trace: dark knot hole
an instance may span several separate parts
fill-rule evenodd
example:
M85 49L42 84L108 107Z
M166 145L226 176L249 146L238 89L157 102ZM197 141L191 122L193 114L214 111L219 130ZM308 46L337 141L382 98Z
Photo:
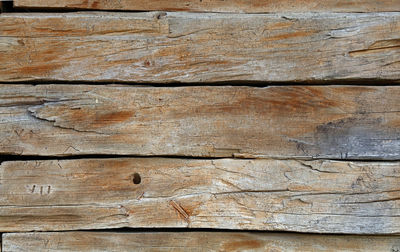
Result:
M134 173L133 176L133 180L132 180L134 184L140 184L141 182L141 177L138 173Z

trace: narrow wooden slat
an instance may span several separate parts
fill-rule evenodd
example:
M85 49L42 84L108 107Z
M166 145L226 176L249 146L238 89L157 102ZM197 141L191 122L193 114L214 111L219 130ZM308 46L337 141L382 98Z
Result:
M352 159L379 159L393 160L400 159L400 87L390 86L381 87L343 86L282 86L262 88L246 87L203 87L149 88L144 87L91 85L0 85L0 154L58 156L95 154L192 156L211 157L317 158Z
M15 7L40 8L53 8L76 9L131 10L142 10L146 11L151 10L186 11L237 12L256 13L277 12L306 12L310 11L315 12L367 12L390 11L400 11L400 2L396 0L382 0L378 1L374 0L326 0L322 1L314 0L303 0L299 1L287 0L232 0L228 1L212 0L176 0L172 1L158 0L120 0L118 1L110 0L33 0L14 0Z
M327 233L377 234L400 233L400 162L347 162L331 161L251 160L225 159L207 160L144 158L126 158L124 159L92 159L3 162L0 167L0 231L8 231L98 229L124 227L174 227L275 230Z
M321 81L365 79L399 81L400 77L400 13L342 14L344 13L259 14L171 13L152 12L146 13L7 13L0 15L0 81L7 82L42 80L77 81L120 81L158 83L183 82L253 81Z
M44 233L10 233L4 235L4 252L31 251L149 251L224 251L228 252L233 251L311 251L315 252L324 251L381 252L394 252L400 250L400 236L346 236L299 234L273 233L224 232L163 232L141 233L85 232L46 232Z

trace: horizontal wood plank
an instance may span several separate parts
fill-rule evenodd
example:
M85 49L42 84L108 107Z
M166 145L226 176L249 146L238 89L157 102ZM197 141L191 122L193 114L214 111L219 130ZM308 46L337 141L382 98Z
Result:
M4 252L31 251L150 251L216 251L220 252L243 251L311 251L316 252L337 251L368 252L392 252L400 250L400 236L356 236L348 235L344 236L276 233L223 232L152 232L148 233L98 232L45 232L43 233L14 233L4 234Z
M193 11L197 12L206 11L212 12L257 13L286 12L367 12L392 11L400 11L400 2L396 0L365 0L361 1L357 0L326 0L322 1L314 0L303 0L299 1L287 0L232 0L228 1L212 0L149 0L145 1L141 0L121 0L117 1L109 0L32 0L14 0L14 7L35 8L51 8L74 9L118 10L140 10L144 11L155 10L180 11Z
M3 162L0 167L0 231L11 231L97 229L127 227L177 227L270 230L327 233L371 234L387 234L400 233L400 162L349 162L331 161L255 160L222 159L210 160L143 158L125 158L123 159L97 159L22 161Z
M265 88L245 87L189 87L161 88L96 85L0 85L0 154L58 156L98 154L127 155L156 155L212 157L311 158L400 160L400 87L392 86L379 87L374 86L278 86Z
M180 82L186 83L232 81L266 81L271 82L304 81L313 82L343 80L383 80L396 82L400 81L400 13L345 14L341 13L261 14L172 13L160 12L138 13L120 13L5 13L0 16L0 82L10 82L39 80L78 81L111 81L153 83L163 83Z

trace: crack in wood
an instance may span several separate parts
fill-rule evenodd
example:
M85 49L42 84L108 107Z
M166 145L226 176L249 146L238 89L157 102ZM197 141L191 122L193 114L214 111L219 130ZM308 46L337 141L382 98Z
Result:
M348 54L353 57L363 56L370 53L380 52L388 50L395 50L400 49L400 39L391 39L389 40L381 40L377 41L371 45L366 49L350 51ZM385 64L385 66L395 63L393 62Z

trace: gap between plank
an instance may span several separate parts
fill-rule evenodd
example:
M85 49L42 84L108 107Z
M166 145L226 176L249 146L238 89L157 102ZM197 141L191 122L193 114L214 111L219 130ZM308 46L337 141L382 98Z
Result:
M198 160L211 160L226 159L249 160L255 160L259 159L264 160L287 160L310 161L316 161L320 160L325 161L352 162L369 163L373 162L382 163L392 163L399 162L400 159L389 160L371 159L352 159L348 158L344 159L324 158L307 158L285 157L247 157L243 156L209 157L191 156L169 155L154 155L150 156L140 155L122 155L114 154L116 155L104 154L89 154L87 155L81 155L59 156L54 156L18 155L0 155L0 166L3 162L22 161L31 161L54 160L71 160L94 159L113 159L132 158L150 159L154 158L175 159Z
M52 81L46 80L36 80L13 82L0 82L0 85L30 85L34 86L41 85L57 84L64 85L68 84L75 85L120 85L138 87L186 87L209 86L238 86L259 87L282 86L306 86L304 85L323 86L348 85L357 86L397 86L400 84L400 80L376 80L372 79L368 80L361 80L356 79L352 80L329 80L325 81L317 80L306 81L290 82L280 82L258 81L232 81L210 82L205 83L203 82L194 82L188 83L182 82L160 83L161 84L124 81L64 81L56 80Z

